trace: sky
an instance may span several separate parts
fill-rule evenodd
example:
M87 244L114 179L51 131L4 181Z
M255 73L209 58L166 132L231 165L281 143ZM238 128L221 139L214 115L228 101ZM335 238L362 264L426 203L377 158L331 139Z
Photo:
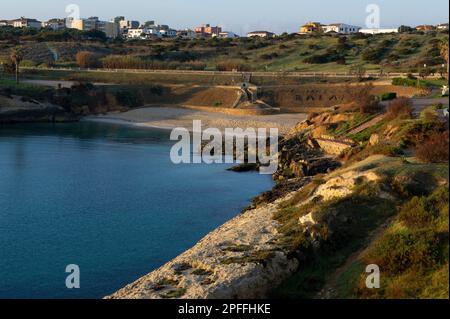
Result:
M449 22L449 0L302 0L225 0L219 1L197 0L128 0L124 1L112 0L20 0L8 1L2 0L0 7L0 19L12 19L22 16L44 20L56 17L67 17L66 7L72 4L78 5L81 17L97 16L105 21L117 16L124 16L128 19L142 21L154 20L160 24L167 24L176 29L193 28L198 25L205 23L222 26L225 30L243 34L250 31L261 30L266 30L278 33L287 32L297 32L301 24L310 21L317 21L325 24L341 22L366 27L366 7L371 4L377 4L380 10L380 26L387 28L403 25L436 24Z

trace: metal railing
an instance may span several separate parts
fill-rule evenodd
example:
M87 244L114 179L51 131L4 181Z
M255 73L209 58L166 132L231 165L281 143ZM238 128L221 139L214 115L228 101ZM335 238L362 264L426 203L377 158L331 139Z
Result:
M230 71L209 71L187 70L171 70L149 69L115 69L93 68L75 68L53 67L23 67L20 69L27 70L58 71L75 72L117 73L151 74L158 74L165 75L169 74L176 75L189 75L212 76L237 76L242 77L246 76L255 77L309 77L318 78L322 77L337 78L358 78L362 76L348 72L308 72L290 71L268 72L256 71L252 72ZM412 73L388 72L367 72L361 77L368 78L385 78L406 77ZM439 77L439 75L432 75L428 78ZM413 73L412 75L418 77L419 73Z

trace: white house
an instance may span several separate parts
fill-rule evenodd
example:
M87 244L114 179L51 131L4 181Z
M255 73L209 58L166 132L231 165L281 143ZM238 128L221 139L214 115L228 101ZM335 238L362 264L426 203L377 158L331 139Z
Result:
M333 23L335 24L331 24L323 26L322 27L325 33L333 32L343 34L347 34L358 33L361 29L360 27L352 25L350 25L342 23Z
M177 31L169 28L170 29L161 29L160 28L159 33L161 37L173 38L177 36Z
M30 19L22 17L21 18L14 20L11 21L11 24L16 28L24 28L26 27L30 28L39 29L42 27L42 22L39 21L35 19Z
M253 32L249 32L247 35L247 37L251 38L255 37L266 38L271 38L275 37L275 34L271 32L265 31L255 31Z
M449 23L444 23L442 24L438 24L436 27L436 29L442 31L449 30Z
M369 34L373 34L371 35L378 34L394 33L398 33L398 29L381 29L374 28L370 29L360 29L359 31L360 33Z
M60 19L54 18L56 19L51 19L47 21L42 23L42 26L46 28L49 28L55 31L60 30L66 28L66 22L64 19Z
M154 37L158 37L158 38L162 37L161 31L156 28L139 27L139 28L128 29L127 36L128 38L133 39L146 39ZM175 30L175 34L176 36L176 32Z
M133 39L141 38L145 38L145 34L147 34L147 28L129 28L127 32L127 37Z
M223 31L225 32L221 32L216 36L214 37L223 38L232 38L230 39L235 38L239 37L239 36L232 32L228 31Z

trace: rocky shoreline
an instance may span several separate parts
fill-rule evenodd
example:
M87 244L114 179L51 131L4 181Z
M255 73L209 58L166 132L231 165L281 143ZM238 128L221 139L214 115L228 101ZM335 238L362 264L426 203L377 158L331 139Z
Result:
M0 96L0 123L4 124L17 123L36 123L40 122L44 123L67 122L79 121L80 117L66 111L63 107L49 103L40 102L32 99L27 99L17 96L10 96L8 97Z
M272 218L272 214L276 211L278 202L274 202L255 209L249 210L231 220L209 234L192 248L156 270L108 297L105 299L159 299L174 298L203 299L262 298L266 297L272 287L276 286L295 272L298 266L297 260L289 258L285 253L277 248L275 243L278 235L277 224Z
M244 299L265 298L269 296L272 290L298 271L299 261L290 252L279 245L282 235L278 230L280 224L273 218L282 202L289 201L300 188L312 182L312 176L329 171L338 167L339 163L332 158L326 157L320 150L308 145L301 132L287 137L280 142L280 167L274 177L277 183L273 189L255 198L250 206L239 215L210 233L193 247L166 264L109 296L105 299L162 299L175 298L198 299ZM320 157L320 165L315 164Z

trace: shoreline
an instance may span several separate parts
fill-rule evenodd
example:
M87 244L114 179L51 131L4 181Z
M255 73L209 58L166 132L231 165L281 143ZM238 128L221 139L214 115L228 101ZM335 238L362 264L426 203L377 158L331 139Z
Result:
M293 194L287 194L274 202L266 204L244 212L237 212L237 215L211 231L195 244L176 257L124 287L103 298L108 299L156 299L160 298L164 299L173 294L178 298L203 299L215 299L219 298L230 299L235 297L252 299L266 297L269 288L279 284L296 270L298 266L298 261L290 258L284 252L277 249L274 243L280 235L277 230L277 222L272 217L280 202L289 198ZM157 123L137 121L120 113L111 115L86 117L81 121L116 124L136 127L171 130L176 128L171 119ZM241 254L232 247L252 247L245 253L263 254L274 251L274 257L264 265L260 263L248 263L244 265L233 262L227 263L224 259L232 260ZM163 282L179 283L168 289L158 287ZM192 121L191 117L182 119L183 122ZM248 124L246 120L233 123ZM284 133L296 126L285 128ZM262 195L258 194L252 201ZM176 288L181 285L187 288ZM296 119L295 124L301 121ZM174 107L169 110L174 112ZM192 128L192 122L189 127Z
M300 113L294 114L290 113L269 115L263 115L247 116L226 114L201 110L194 110L181 107L166 106L158 107L153 106L134 109L126 112L116 113L109 113L105 115L90 115L81 119L81 121L86 121L124 125L145 128L149 128L171 130L178 128L184 128L193 133L193 120L200 120L202 124L202 129L213 128L217 128L223 133L227 129L235 129L240 128L244 130L248 128L261 129L266 129L274 128L278 129L279 135L285 135L299 123L307 118L307 113Z

